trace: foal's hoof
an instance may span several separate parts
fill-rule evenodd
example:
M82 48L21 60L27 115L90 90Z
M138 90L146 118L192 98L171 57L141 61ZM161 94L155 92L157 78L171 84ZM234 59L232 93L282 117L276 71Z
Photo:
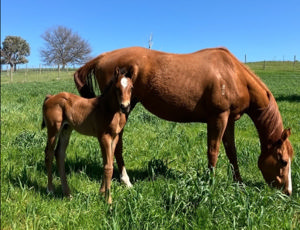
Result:
M53 187L49 188L48 186L47 188L47 194L52 195L54 194L54 190Z
M107 204L111 205L112 203L112 198L110 197L106 199Z
M72 198L74 197L70 194L66 195L65 194L65 198L66 198L70 200L74 199Z
M122 184L123 184L128 188L134 187L133 186L130 181L129 178L130 177L120 177L120 180Z

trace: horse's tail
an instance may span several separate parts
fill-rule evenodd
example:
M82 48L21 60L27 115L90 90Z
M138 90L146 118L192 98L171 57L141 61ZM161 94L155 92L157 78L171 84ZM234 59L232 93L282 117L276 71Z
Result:
M44 129L46 126L44 116L42 116L42 120L41 129ZM52 96L50 94L46 95L46 96L43 103L43 111L44 109L45 102Z
M95 88L97 84L96 82L95 84L95 72L96 66L99 61L99 59L104 55L101 55L97 57L88 62L83 66L76 71L74 75L74 79L77 89L81 96L85 97L86 98L91 98L96 96L95 92Z

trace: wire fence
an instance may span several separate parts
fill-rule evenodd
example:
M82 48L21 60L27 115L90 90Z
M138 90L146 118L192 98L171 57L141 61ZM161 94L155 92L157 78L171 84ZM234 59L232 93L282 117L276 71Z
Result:
M1 70L1 84L21 82L28 82L37 81L39 82L44 81L59 80L68 79L72 79L73 75L76 70L75 68L71 68L61 69L42 66L41 65L37 68L19 68L15 71L10 70L12 69Z
M38 67L24 68L19 68L14 72L9 69L11 68L1 69L1 84L14 83L19 83L36 81L40 82L43 81L60 80L64 80L73 79L73 75L76 70L75 66L72 68L68 67L63 70L56 67L52 67L40 65ZM250 62L245 63L254 71L293 71L300 72L300 62L295 60L296 61L272 61Z
M261 71L259 70L268 71L300 71L300 62L298 61L263 61L259 62L253 62L245 63L254 71Z

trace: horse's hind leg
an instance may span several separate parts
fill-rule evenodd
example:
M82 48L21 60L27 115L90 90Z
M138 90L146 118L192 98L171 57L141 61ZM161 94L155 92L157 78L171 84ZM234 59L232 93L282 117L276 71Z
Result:
M67 181L65 170L65 163L66 149L68 145L72 129L70 126L66 125L64 125L60 133L59 137L58 144L55 150L55 155L59 172L62 186L63 194L66 196L70 196L70 190Z
M237 160L237 156L235 144L234 135L234 130L235 122L233 119L229 119L225 132L223 136L223 143L225 148L226 154L229 160L233 167L233 177L235 181L242 181L240 174L238 165Z

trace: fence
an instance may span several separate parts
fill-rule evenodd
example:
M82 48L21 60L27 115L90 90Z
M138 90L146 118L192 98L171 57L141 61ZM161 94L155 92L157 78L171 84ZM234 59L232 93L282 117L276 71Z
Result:
M276 71L300 71L300 62L298 61L263 61L259 62L253 62L245 63L254 71L271 71L269 70Z
M19 68L14 72L9 69L5 70L1 70L1 84L16 82L23 82L42 81L60 80L63 79L72 79L75 69L73 68L67 68L64 70L59 70L56 68L46 67L40 66L37 68Z
M68 79L73 79L73 75L77 68L67 68L64 70L60 70L56 67L48 67L40 65L39 67L35 68L18 68L16 72L11 72L10 69L6 70L1 69L1 84L16 82L23 82L42 81L46 81ZM245 63L254 71L295 71L300 72L300 62L295 60L296 61L271 61L253 62Z

